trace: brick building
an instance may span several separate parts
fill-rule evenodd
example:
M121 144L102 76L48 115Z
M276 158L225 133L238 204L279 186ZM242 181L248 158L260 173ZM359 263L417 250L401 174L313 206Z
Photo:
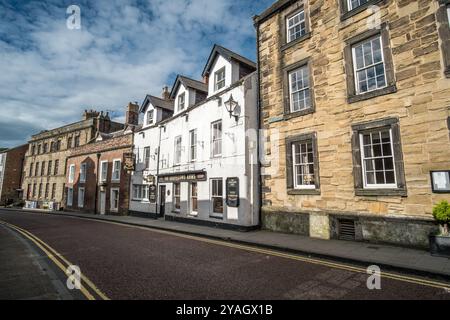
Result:
M427 246L429 233L436 227L431 215L434 204L443 199L449 199L450 143L449 139L450 93L450 55L449 0L374 0L368 1L348 0L319 0L305 1L279 0L254 20L257 29L260 90L261 119L265 134L265 161L263 165L263 190L262 223L266 229L297 233L325 239L334 238L394 243L415 246Z
M21 145L23 146L14 147L0 152L0 205L8 205L17 202L22 199L22 191L23 167L25 154L28 149L28 145Z
M71 150L67 158L66 173L66 195L65 208L70 211L81 211L101 214L124 215L128 214L129 202L130 174L125 170L124 163L127 155L132 155L133 149L133 133L138 122L139 106L129 103L127 111L125 128L108 134L102 133L92 142Z
M116 131L122 129L124 125L110 120L109 115L90 110L84 112L82 121L74 123L58 128L44 131L33 136L29 142L29 148L25 156L24 175L24 179L22 185L24 192L23 196L26 201L26 207L32 208L55 209L63 208L66 174L65 170L66 166L66 160L72 149L86 144L96 139L100 133L107 133Z

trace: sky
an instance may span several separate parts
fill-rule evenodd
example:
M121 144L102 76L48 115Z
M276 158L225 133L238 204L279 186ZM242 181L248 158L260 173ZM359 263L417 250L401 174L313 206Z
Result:
M160 95L165 85L171 86L178 73L198 79L215 42L252 60L256 61L256 43L252 17L270 6L275 0L130 0L12 1L0 0L0 147L10 147L26 143L32 134L81 120L82 113L86 108L110 112L115 120L123 122L125 107L129 102L142 102L146 94ZM70 5L77 5L80 9L80 29L74 29L73 11L66 12ZM73 24L67 26L67 19Z

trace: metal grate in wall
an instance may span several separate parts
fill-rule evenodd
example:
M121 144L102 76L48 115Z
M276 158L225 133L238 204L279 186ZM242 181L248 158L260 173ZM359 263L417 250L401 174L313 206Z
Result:
M339 232L338 236L340 240L355 240L355 224L354 220L340 219L338 221L339 227L338 232Z

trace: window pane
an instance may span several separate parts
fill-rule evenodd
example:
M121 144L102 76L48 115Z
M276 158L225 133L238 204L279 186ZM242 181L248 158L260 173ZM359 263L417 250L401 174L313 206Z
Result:
M386 171L386 183L391 184L395 183L395 178L394 174L395 175L394 171Z

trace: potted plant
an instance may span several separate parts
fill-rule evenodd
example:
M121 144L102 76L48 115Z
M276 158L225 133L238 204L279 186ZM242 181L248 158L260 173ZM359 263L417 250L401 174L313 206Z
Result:
M433 208L433 215L435 219L439 224L439 234L429 236L430 244L430 250L431 254L435 256L450 257L450 236L449 232L450 214L450 204L445 199L439 203Z

